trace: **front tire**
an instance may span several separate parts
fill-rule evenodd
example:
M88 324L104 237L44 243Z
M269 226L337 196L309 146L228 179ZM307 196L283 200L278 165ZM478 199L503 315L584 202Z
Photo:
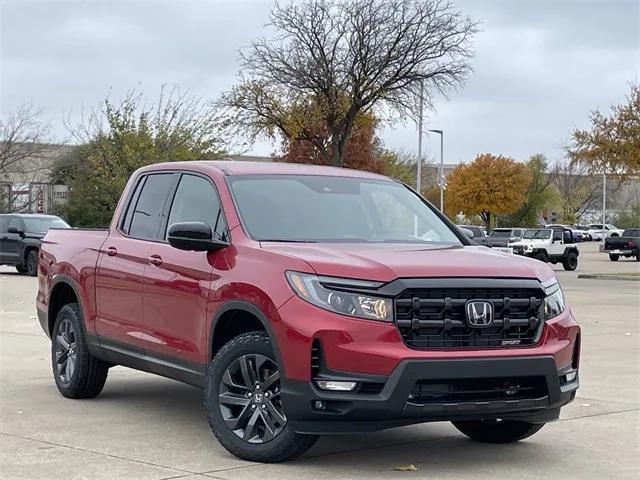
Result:
M298 434L292 430L287 421L280 394L280 369L268 336L265 332L256 331L243 334L233 339L223 346L208 367L205 389L205 406L210 427L218 440L224 448L237 457L245 460L269 463L285 461L298 456L307 451L317 440L316 436Z
M56 318L51 337L52 341L51 353L53 374L58 389L63 396L76 399L85 398L92 398L98 395L102 390L106 381L109 365L93 357L89 351L85 336L81 310L77 303L66 304L61 308Z
M21 274L26 274L27 272L26 266L22 264L16 264L15 267L18 273Z
M498 444L511 443L530 437L541 429L545 425L511 420L501 421L496 420L490 421L478 420L480 421L471 421L451 422L460 432L477 442Z
M617 254L609 254L609 260L615 262L619 260L619 255Z

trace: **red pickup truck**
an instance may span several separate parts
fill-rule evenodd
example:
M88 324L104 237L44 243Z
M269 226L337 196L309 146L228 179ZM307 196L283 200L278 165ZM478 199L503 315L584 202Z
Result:
M363 432L421 422L450 421L462 432L477 441L503 443L525 439L559 416L560 407L573 400L578 384L580 333L551 267L544 263L476 246L440 212L405 185L382 176L353 170L308 165L206 161L158 164L140 169L130 178L108 230L51 230L44 239L39 258L38 316L43 329L51 337L53 376L62 395L72 398L94 397L102 391L110 366L123 365L202 387L210 427L223 446L240 458L266 462L283 461L308 450L319 434Z

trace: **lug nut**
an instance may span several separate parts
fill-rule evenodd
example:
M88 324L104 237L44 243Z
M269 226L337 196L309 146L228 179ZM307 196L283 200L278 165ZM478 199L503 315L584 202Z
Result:
M264 404L263 403L261 407L264 411L266 409L266 405Z
M260 390L260 386L258 383L255 387L256 390Z
M256 407L256 405L254 404L253 405L252 403L251 408L253 411Z

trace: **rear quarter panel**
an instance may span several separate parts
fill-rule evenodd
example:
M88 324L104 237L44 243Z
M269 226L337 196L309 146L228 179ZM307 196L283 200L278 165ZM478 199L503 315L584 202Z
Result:
M108 230L88 229L51 229L42 241L39 258L38 290L36 302L38 310L47 312L51 290L60 282L67 282L74 288L84 315L86 331L95 333L95 270L100 248L108 236Z

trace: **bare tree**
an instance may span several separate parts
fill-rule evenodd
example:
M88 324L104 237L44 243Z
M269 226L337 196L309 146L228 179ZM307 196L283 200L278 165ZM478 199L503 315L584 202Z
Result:
M556 166L557 172L555 183L561 202L561 215L564 222L569 223L576 223L587 212L601 207L602 189L602 180L601 176L591 174L587 166L575 160L569 160ZM615 196L620 189L621 183L612 179L608 183L608 193Z
M277 5L271 12L271 25L277 34L271 39L262 38L241 52L242 80L231 91L224 94L221 103L230 109L230 125L241 130L252 141L262 133L272 137L278 134L291 139L308 141L316 146L328 164L340 166L355 122L361 114L372 114L381 117L394 113L405 114L414 109L416 86L421 85L427 105L431 105L432 98L462 84L470 71L471 41L477 30L477 24L454 9L449 2L440 0L306 0L284 6ZM318 121L324 123L330 135L330 142L316 136L309 125L317 125Z
M12 184L25 185L35 180L42 171L50 168L50 145L43 142L49 131L49 124L42 119L42 110L37 108L30 104L25 103L5 117L0 119L0 183L4 187L0 195L0 208L4 211L10 211L14 208L16 197Z

